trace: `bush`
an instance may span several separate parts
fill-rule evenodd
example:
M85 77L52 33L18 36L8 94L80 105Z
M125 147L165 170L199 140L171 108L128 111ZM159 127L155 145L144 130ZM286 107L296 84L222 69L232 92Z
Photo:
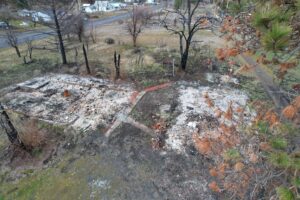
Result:
M110 45L115 43L115 40L112 38L106 38L105 41L105 43Z

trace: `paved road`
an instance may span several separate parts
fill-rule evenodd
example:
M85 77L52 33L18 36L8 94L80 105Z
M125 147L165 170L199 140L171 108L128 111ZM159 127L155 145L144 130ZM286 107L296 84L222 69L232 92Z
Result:
M28 40L38 40L46 38L50 35L54 33L54 31L49 29L48 30L46 29L47 30L35 31L31 31L25 32L18 34L18 43L20 44L24 43ZM113 22L123 19L125 19L129 17L129 13L126 13L122 14L106 18L87 22L86 26L89 27L93 26L97 27L112 23ZM4 48L9 47L9 46L5 37L6 36L0 35L0 48Z
M49 37L49 35L54 34L54 31L49 29L47 30L48 29L41 31L31 31L25 32L18 34L18 43L20 44L24 43L28 40L38 40L43 39ZM112 23L113 22L124 19L126 19L131 15L128 13L118 15L109 17L103 19L93 20L88 21L86 25L88 28L92 26L97 27ZM5 48L9 47L9 46L5 37L6 36L0 35L0 48ZM154 11L157 11L163 8L162 7L161 5L155 5L150 8Z

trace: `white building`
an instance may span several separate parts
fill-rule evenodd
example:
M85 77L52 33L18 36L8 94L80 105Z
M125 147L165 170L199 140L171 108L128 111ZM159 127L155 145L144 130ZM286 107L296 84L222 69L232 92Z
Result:
M118 3L111 3L108 1L96 0L94 4L90 5L91 4L83 4L82 8L83 10L84 11L88 13L99 12L104 11L104 12L108 11L112 11L116 9L120 9L127 5L126 4Z
M44 13L40 12L34 12L32 15L32 20L37 22L41 21L46 22L51 22L52 20L50 16Z
M155 0L146 0L146 3L149 4L154 4L155 2Z
M110 4L113 8L114 9L116 10L124 8L128 5L123 3L117 2L112 2L114 3L110 3Z
M23 9L23 10L18 11L18 15L22 17L31 17L32 21L39 22L43 21L44 22L51 22L52 20L51 16L43 12L30 10Z

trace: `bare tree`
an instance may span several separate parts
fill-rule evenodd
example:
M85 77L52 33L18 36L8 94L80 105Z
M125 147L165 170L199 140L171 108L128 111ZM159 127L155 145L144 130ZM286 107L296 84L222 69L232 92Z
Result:
M0 21L4 22L8 28L9 27L11 26L10 21L14 19L15 17L12 11L12 7L10 5L6 5L2 6L0 4Z
M131 36L132 38L134 48L135 47L137 46L137 39L140 34L147 23L150 19L151 19L152 15L149 9L146 8L141 6L133 6L132 10L130 13L130 18L127 22L126 29Z
M26 43L27 47L27 51L29 59L32 60L32 55L33 49L32 40L27 40Z
M114 53L114 63L116 72L116 76L115 79L119 79L120 77L120 65L121 55L119 54L117 54L116 50Z
M72 30L70 27L74 24L74 20L76 20L76 16L79 14L77 9L75 9L77 2L76 0L31 0L32 9L33 8L43 11L49 15L50 19L38 19L37 23L41 23L49 28L53 31L45 33L46 34L52 35L56 36L63 64L67 64L66 48L65 45L64 36L69 34Z
M33 49L32 40L26 40L27 51L25 56L23 56L24 65L25 64L27 64L32 62L32 55ZM28 62L27 58L28 56L29 60Z
M21 57L21 55L18 45L18 39L14 30L13 31L11 27L10 27L5 31L7 42L10 46L14 48L18 57Z
M87 75L88 73L90 76L91 72L88 60L87 53L84 43L82 45L83 53L85 61L87 71Z
M180 7L174 10L167 10L167 14L162 21L162 23L167 30L174 34L179 36L180 51L181 59L181 69L186 70L190 47L195 33L202 29L206 29L209 28L208 22L211 21L216 20L215 18L206 16L197 16L196 13L199 6L201 0L186 0L184 7L184 9L180 9ZM173 21L176 20L176 23Z
M77 37L80 43L81 41L82 43L82 39L84 35L85 29L84 22L84 18L83 14L77 14L79 15L75 15L73 18L72 30L73 34L75 34Z
M89 38L91 38L93 43L95 44L96 42L96 30L93 24L92 24L89 31Z
M18 45L18 39L16 35L16 33L12 26L10 22L15 18L13 14L12 8L10 5L7 5L0 7L0 21L4 22L6 26L5 34L6 40L9 45L14 48L18 57L21 57L21 54Z

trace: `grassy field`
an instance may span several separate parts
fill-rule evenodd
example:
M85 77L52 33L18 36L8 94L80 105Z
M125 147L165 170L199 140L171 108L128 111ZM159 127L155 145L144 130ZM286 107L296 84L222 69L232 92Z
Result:
M121 56L121 71L123 79L129 79L135 81L143 81L143 85L151 85L151 82L157 83L151 79L159 80L159 82L165 82L164 77L166 70L163 66L164 59L175 59L176 63L179 63L178 42L178 36L172 35L163 28L156 25L146 28L138 39L138 49L133 48L131 38L125 29L125 25L116 23L105 26L95 30L96 43L90 41L88 47L88 56L90 65L92 69L92 75L102 78L114 79L114 70L113 55L116 50ZM18 58L13 48L0 49L0 89L11 84L21 82L36 76L51 72L60 73L72 73L85 75L86 73L82 51L80 43L75 39L68 43L67 57L69 64L66 66L61 65L61 59L58 50L53 51L36 49L33 50L33 62L28 64L24 64L23 57ZM218 45L216 36L207 31L201 31L196 35L195 40L200 41L205 41L211 43L211 46ZM43 40L33 42L33 47L50 47L48 38ZM26 55L27 51L26 45L21 45L20 48L22 56ZM108 44L104 41L108 38L114 39L114 44ZM191 52L191 58L198 53L195 53ZM197 60L192 65L198 65ZM77 48L78 57L75 56L76 52Z

